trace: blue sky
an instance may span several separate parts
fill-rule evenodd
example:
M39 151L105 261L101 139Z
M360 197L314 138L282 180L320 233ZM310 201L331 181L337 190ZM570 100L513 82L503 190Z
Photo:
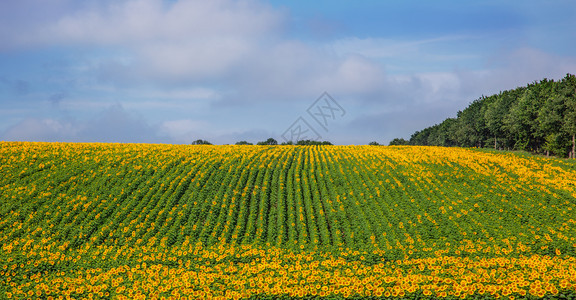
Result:
M316 132L323 139L338 144L365 144L371 141L386 143L396 137L408 138L414 132L453 116L477 98L545 78L560 79L567 73L576 73L576 1L365 1L320 0L316 1L152 0L23 0L0 2L0 140L82 142L188 143L197 139L206 139L216 144L234 143L241 140L256 142L272 136L282 142L286 132ZM331 97L315 102L326 91ZM336 104L341 110L325 111Z

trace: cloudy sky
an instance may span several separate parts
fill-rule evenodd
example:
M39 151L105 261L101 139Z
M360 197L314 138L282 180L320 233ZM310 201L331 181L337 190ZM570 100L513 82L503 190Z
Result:
M280 141L294 133L339 144L365 144L371 141L386 143L396 137L408 138L414 132L453 116L477 98L545 78L560 79L567 73L576 74L576 2L572 0L465 1L297 0L21 0L0 2L0 140L22 141L184 143L203 138L218 144L234 143L241 140L256 142L272 137Z

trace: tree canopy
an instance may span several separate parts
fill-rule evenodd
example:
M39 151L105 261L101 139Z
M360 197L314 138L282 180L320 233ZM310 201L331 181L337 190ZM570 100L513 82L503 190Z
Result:
M212 143L210 143L210 142L206 140L199 139L194 141L190 144L195 145L212 145Z
M273 138L269 138L265 141L261 141L256 144L258 145L278 145L278 142Z
M521 150L542 154L551 154L562 157L569 157L576 158L576 76L568 73L564 78L558 81L545 79L511 90L504 91L494 95L480 97L463 110L458 112L456 118L449 118L440 123L416 132L411 137L408 142L401 139L394 139L390 145L403 144L445 146L476 147L490 147L496 149Z

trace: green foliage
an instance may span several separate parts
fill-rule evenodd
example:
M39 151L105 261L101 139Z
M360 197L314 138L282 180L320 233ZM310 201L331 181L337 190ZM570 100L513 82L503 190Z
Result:
M409 141L406 140L402 138L396 138L391 141L390 141L389 145L391 146L398 145L409 145Z
M265 141L261 141L256 144L258 145L278 145L278 142L273 138L269 138Z
M409 144L418 145L477 147L490 147L495 149L518 150L528 151L539 154L551 154L563 157L576 157L576 76L568 74L562 80L557 81L545 79L528 85L489 96L484 96L472 102L466 109L458 112L456 118L449 118L441 123L416 132L410 137Z
M200 139L197 140L192 142L191 144L194 145L212 145L209 141Z

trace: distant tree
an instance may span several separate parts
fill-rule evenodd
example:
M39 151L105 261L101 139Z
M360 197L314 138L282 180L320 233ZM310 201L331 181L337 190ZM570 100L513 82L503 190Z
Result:
M287 142L282 142L281 145L294 145L294 142L292 141L285 141Z
M379 146L380 144L378 142L374 141L371 142L367 145L375 146Z
M235 145L253 145L253 144L246 141L238 141L240 142L236 142Z
M398 145L408 145L410 144L409 141L406 140L402 138L396 138L391 141L390 141L389 145L391 146Z
M278 145L278 142L273 138L269 138L265 141L262 141L257 143L257 145Z
M212 145L209 141L200 139L197 140L192 142L191 144L194 145Z

